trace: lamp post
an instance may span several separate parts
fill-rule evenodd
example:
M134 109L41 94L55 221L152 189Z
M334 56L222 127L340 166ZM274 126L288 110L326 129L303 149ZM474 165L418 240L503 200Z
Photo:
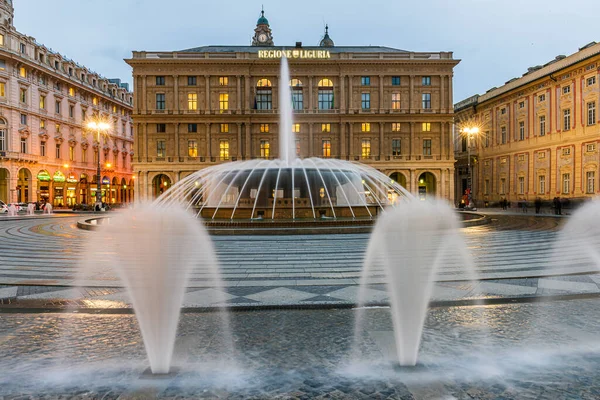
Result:
M472 180L471 157L471 142L473 135L477 135L479 132L479 127L467 127L462 130L463 134L465 134L467 138L468 164L468 179L467 183L468 197L468 202L467 207L470 207L472 202Z
M98 149L97 158L97 177L96 206L100 205L102 204L101 183L101 172L100 149L100 139L101 135L106 133L110 128L109 124L105 122L97 120L94 120L87 123L87 128L97 134Z

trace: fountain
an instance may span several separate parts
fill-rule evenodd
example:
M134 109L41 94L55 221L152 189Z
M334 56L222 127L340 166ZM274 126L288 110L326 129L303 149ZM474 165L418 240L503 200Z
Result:
M222 287L218 266L210 238L204 228L186 211L177 207L159 207L155 205L145 204L111 217L110 224L106 224L90 242L88 254L92 255L84 266L83 276L102 275L106 274L106 269L114 268L123 282L133 306L142 335L152 374L168 374L170 370L179 316L189 278L192 273L208 274L214 276L214 287ZM224 298L218 298L214 301L221 304L225 302ZM99 243L102 250L98 251ZM229 335L227 331L222 335Z
M44 214L52 214L53 212L53 208L52 204L48 203L46 203L44 207Z
M393 206L402 199L413 198L403 187L382 173L366 165L332 158L297 158L296 143L292 129L293 113L291 102L282 100L280 104L280 137L279 159L259 159L224 163L197 171L177 182L156 201L165 205L176 203L184 204L186 208L192 208L198 216L211 220L258 219L307 219L372 218L388 206ZM288 61L284 56L281 60L280 99L291 99L290 80Z
M27 215L34 215L36 206L35 205L34 203L29 203L27 207Z
M386 277L393 324L397 358L401 366L416 366L422 332L437 271L442 263L469 267L472 272L471 260L462 237L458 231L460 224L454 211L443 201L431 202L412 201L386 212L377 221L366 252L359 294L359 305L365 305L365 292L371 275L375 269L382 269ZM356 336L360 330L361 318L356 319Z
M10 204L8 207L8 216L11 217L17 216L18 211L17 210L16 206L14 204Z

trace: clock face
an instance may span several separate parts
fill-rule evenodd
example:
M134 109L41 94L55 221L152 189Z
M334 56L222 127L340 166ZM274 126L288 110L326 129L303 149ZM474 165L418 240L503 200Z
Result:
M267 35L263 33L261 33L258 37L259 42L263 43L267 41Z

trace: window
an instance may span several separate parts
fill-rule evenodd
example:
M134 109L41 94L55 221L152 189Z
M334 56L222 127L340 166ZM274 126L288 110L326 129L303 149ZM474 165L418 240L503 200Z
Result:
M502 108L501 111L501 115L507 114L506 113L506 108Z
M271 82L267 79L263 78L257 82L257 86L255 102L255 109L260 110L272 110L272 93Z
M75 150L74 146L69 146L69 159L70 161L74 161L75 157Z
M371 127L370 123L362 123L361 126L361 132L369 132L371 131Z
M166 131L166 124L162 123L158 123L157 125L156 123L156 129L157 133L165 133Z
M518 103L518 108L521 109L525 107L525 103L526 102L522 101Z
M318 108L321 110L327 110L334 109L334 103L333 84L330 79L325 78L319 81L318 88Z
M431 151L431 139L424 139L423 142L423 155L428 156L432 154Z
M42 130L46 128L46 124L45 120L40 120L40 130Z
M93 97L92 101L93 105L98 106L99 102L97 97ZM163 98L163 103L164 101L164 94L162 94ZM158 94L157 96L157 101L158 99Z
M93 163L96 164L98 163L98 152L96 149L94 152L94 158Z
M596 103L594 102L589 102L591 103L587 103L587 125L594 125L596 122L596 108L595 110Z
M219 93L219 109L221 112L225 111L229 109L229 94L225 93L221 93L220 95Z
M545 189L545 184L546 182L545 175L540 175L538 178L538 193L541 194L545 194L546 190Z
M62 114L61 113L61 103L60 101L56 101L55 104L55 113L58 115Z
M220 132L223 133L229 133L229 124L227 123L221 123L220 126Z
M485 147L489 147L489 143L490 133L489 131L485 131L484 135L485 139Z
M538 159L545 159L546 155L546 153L544 152L539 152L538 155Z
M75 95L75 89L72 87L70 87L68 91L69 96L74 97Z
M520 196L525 194L525 180L523 176L519 176L518 179L518 188Z
M164 86L165 84L165 77L163 76L156 76L156 85L159 86Z
M538 102L544 102L546 98L545 94L542 94L538 96Z
M507 136L506 127L504 126L502 127L501 128L501 142L502 144L506 144L507 140Z
M219 158L222 162L223 161L229 160L229 140L220 140L219 145Z
M586 86L590 86L595 84L596 82L596 78L597 77L593 76L589 78L587 78L586 82Z
M58 135L60 133L61 129L61 125L59 124L55 124L55 131Z
M296 151L296 156L300 157L301 148L300 144L300 140L296 139L295 141Z
M332 132L331 131L331 124L327 123L325 124L321 124L321 132L326 133Z
M587 152L595 152L596 148L596 145L592 143L593 144L587 144L586 149Z
M567 109L563 110L563 129L566 131L570 130L571 126L571 120L570 109Z
M198 148L197 141L195 140L188 140L188 157L198 157Z
M197 77L195 76L188 76L187 79L187 85L190 86L196 86L197 84Z
M5 41L4 40L4 35L2 34L0 34L0 46L4 46Z
M292 104L293 110L302 110L303 108L303 99L302 82L297 79L292 79L291 84L291 88Z
M296 123L292 124L292 132L295 133L299 133L300 131L300 124Z
M55 153L55 157L58 159L62 158L61 157L61 144L59 143L56 144Z
M21 88L20 91L20 99L21 103L27 103L27 89Z
M0 97L5 97L6 90L4 89L6 89L5 84L4 82L0 82Z
M397 110L399 110L401 107L401 100L400 93L392 93L392 109Z
M370 77L368 76L362 76L361 79L361 85L364 86L370 86Z
M228 86L228 77L219 77L219 85L222 86Z
M370 93L362 93L361 96L361 107L363 110L367 110L370 109Z
M260 124L260 132L263 133L268 133L269 131L269 124Z
M69 116L70 118L74 118L74 112L75 106L73 105L69 105Z
M566 147L562 149L562 155L565 156L569 156L571 153L571 149L570 147Z
M400 156L401 154L401 140L399 139L392 139L392 155L395 156Z
M46 156L46 143L45 141L41 141L40 144L40 155L44 157Z
M329 140L322 140L322 157L327 158L331 157L331 141Z
M81 160L83 163L87 163L87 150L83 149L82 150L81 156Z
M401 123L397 122L393 122L395 123L392 123L392 131L395 132L400 132L401 130Z
M197 133L197 124L193 123L189 123L191 124L188 124L188 133Z
M194 110L192 111L199 109L197 108L198 104L197 93L188 93L188 110Z
M425 122L426 123L422 123L422 131L425 132L430 132L431 130L431 123Z
M267 140L261 140L260 143L260 157L264 159L268 159L270 156L270 148L269 141Z
M157 157L162 158L164 158L166 154L166 145L165 140L157 140Z
M567 194L570 193L570 173L565 173L563 174L562 175L562 180L563 184L562 191L563 194Z
M484 182L484 195L489 195L490 189L490 183L489 179L486 179Z
M394 86L399 86L401 83L400 76L392 76L391 80L391 84Z
M25 78L27 78L27 71L25 67L20 67L19 72L20 77Z
M27 116L28 115L22 114L20 116L20 121L21 125L27 125Z
M501 178L500 181L500 193L498 194L504 195L506 190L506 180L505 178Z
M519 140L523 141L525 138L525 125L524 121L520 121L519 124Z
M431 77L429 76L423 76L422 79L422 86L431 86Z
M46 97L42 95L40 97L40 101L39 105L40 109L45 109L46 107Z
M595 171L590 171L586 172L586 193L591 194L595 193Z
M0 151L6 151L7 146L6 145L6 130L4 129L0 129Z
M566 94L570 93L571 89L570 86L564 86L562 89L562 93L565 94Z
M20 141L20 147L21 153L27 153L27 139L25 138L21 138ZM57 149L60 145L57 144ZM59 156L56 157L59 158Z
M371 143L370 139L363 139L361 143L361 152L362 158L370 158L371 154Z
M539 116L539 136L545 136L546 131L545 127L546 123L546 119L545 116L541 115L543 116Z
M422 108L425 109L431 109L431 94L429 93L423 93L422 96Z
M159 110L165 110L165 94L163 93L159 93L157 94L156 95L156 109Z

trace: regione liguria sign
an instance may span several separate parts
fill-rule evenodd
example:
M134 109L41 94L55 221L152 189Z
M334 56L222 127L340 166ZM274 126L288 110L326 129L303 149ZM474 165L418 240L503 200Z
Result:
M278 59L284 57L298 59L329 59L331 56L330 51L326 50L258 50L258 57L262 59Z

